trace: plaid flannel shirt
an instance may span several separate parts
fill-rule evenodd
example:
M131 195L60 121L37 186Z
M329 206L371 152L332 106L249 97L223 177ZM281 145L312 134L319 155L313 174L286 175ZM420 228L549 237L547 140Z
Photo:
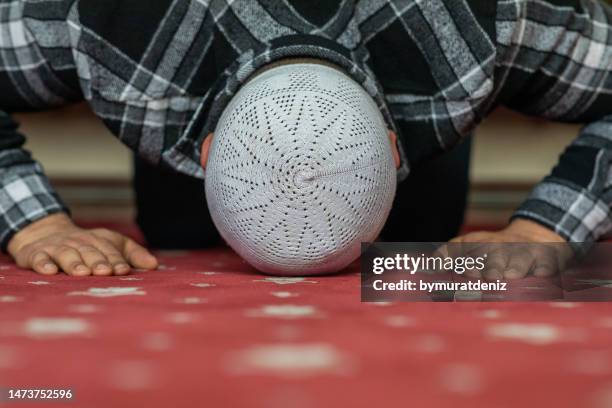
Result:
M400 181L418 164L469 136L480 121L500 103L525 113L560 121L583 122L587 125L560 158L559 163L516 212L514 216L536 220L573 242L589 244L612 230L611 212L612 194L612 9L595 0L162 0L147 2L140 0L0 0L0 108L6 112L55 106L83 99L122 142L148 160L200 178L204 175L199 163L199 145L239 86L258 68L274 60L290 57L320 57L341 66L373 96L391 128L398 130L402 166L397 174ZM24 140L7 114L0 115L0 239L4 247L14 232L49 213L66 210L38 165L21 146Z

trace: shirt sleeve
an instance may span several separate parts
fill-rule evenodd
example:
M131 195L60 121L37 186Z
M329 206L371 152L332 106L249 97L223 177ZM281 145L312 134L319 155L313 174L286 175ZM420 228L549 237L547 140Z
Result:
M53 213L69 211L53 189L40 164L33 159L28 151L22 149L26 139L17 129L17 124L7 112L31 110L61 105L81 98L76 82L76 73L69 41L68 25L62 22L70 9L70 2L62 0L53 3L53 7L43 2L16 1L3 3L0 15L0 249L5 250L13 235L31 223Z
M500 83L498 100L515 110L552 120L587 124L560 157L558 163L548 176L538 184L526 200L514 214L512 218L526 218L546 226L576 245L577 249L586 250L595 241L612 231L612 24L612 8L598 1L534 0L499 1L497 24L498 59L496 65L496 81Z
M14 234L29 224L48 215L59 212L68 212L67 208L53 189L40 164L33 160L28 152L22 148L25 138L17 130L17 124L5 113L0 110L0 248L5 251L8 243Z

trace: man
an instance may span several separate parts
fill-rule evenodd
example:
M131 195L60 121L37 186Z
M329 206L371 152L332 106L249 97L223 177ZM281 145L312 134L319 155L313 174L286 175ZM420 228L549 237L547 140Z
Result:
M400 196L403 182L433 157L463 141L495 106L502 104L525 113L556 120L589 123L546 178L516 212L508 227L495 233L478 233L459 238L464 241L574 242L583 250L612 229L610 174L612 93L611 9L598 1L559 0L455 1L374 1L370 2L304 1L165 1L143 4L138 1L36 1L4 2L0 8L0 90L0 106L6 110L45 108L84 98L114 134L146 160L198 178L205 177L199 158L203 142L238 89L254 72L272 62L295 57L320 59L338 66L365 88L381 110L389 128L398 132ZM0 179L1 204L0 239L20 266L51 274L61 269L74 275L127 273L129 266L153 268L156 260L143 248L113 232L81 230L72 224L41 170L20 147L23 141L5 116Z

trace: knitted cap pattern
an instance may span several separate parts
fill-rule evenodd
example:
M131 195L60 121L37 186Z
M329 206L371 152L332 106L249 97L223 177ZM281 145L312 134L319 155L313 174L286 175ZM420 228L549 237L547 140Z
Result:
M343 72L328 66L312 63L300 63L275 67L257 75L242 87L225 109L216 127L206 169L206 197L211 216L222 237L243 259L262 272L280 275L309 275L337 272L359 257L360 243L376 240L387 218L394 198L396 183L396 172L386 125L376 104L363 88Z

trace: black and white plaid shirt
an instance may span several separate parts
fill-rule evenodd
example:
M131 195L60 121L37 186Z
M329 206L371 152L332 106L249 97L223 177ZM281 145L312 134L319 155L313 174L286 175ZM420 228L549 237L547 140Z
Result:
M390 126L399 131L402 163L398 179L406 178L410 168L469 136L480 121L498 104L553 120L587 123L547 178L541 182L514 215L538 221L573 242L589 244L612 230L612 9L595 0L158 0L0 0L0 108L6 111L46 108L84 99L120 140L148 160L200 178L204 176L199 164L199 145L235 91L256 69L272 61L289 57L312 57L325 59L345 68L377 101ZM37 163L21 148L24 141L7 114L0 113L0 240L4 246L14 233L36 219L65 209Z

